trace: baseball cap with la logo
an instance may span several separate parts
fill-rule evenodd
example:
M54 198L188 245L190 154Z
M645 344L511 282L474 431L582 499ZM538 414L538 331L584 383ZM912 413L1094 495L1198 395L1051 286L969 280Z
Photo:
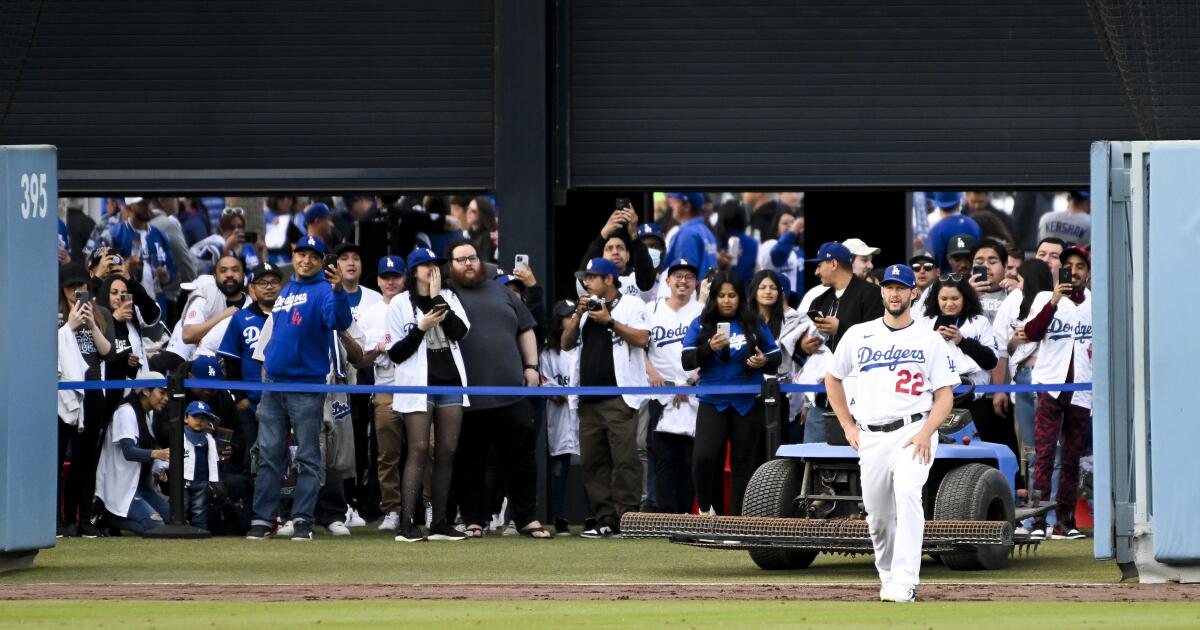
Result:
M377 276L394 275L401 275L405 273L406 269L405 261L402 257L393 255L383 257L379 260Z
M294 248L294 251L308 250L313 251L323 257L325 255L326 251L324 242L320 239L310 236L306 236L299 241Z
M951 237L947 250L947 256L964 255L968 255L975 250L977 242L976 238L969 234L959 234Z
M916 284L915 274L910 266L906 265L890 265L885 270L881 281L881 285L885 285L893 283L900 284L909 288L914 288Z

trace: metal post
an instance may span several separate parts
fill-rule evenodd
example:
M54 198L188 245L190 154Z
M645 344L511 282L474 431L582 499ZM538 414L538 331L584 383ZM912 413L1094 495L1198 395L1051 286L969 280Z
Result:
M761 394L764 412L765 434L767 453L768 459L775 459L776 454L782 442L781 394L779 380L775 375L765 376L762 386Z
M142 535L148 538L173 538L186 539L207 538L211 535L208 531L188 524L185 511L183 467L184 463L184 445L185 391L183 383L189 366L184 363L168 374L168 395L170 399L167 416L171 418L170 445L169 492L170 514L168 523L162 527L149 530Z

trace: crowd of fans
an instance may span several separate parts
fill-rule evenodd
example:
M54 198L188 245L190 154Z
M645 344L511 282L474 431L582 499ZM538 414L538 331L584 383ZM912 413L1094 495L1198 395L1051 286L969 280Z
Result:
M574 293L549 300L524 256L506 271L497 266L501 240L495 200L487 197L268 197L262 233L247 230L248 212L230 206L213 215L194 199L135 197L109 200L100 222L73 208L60 223L59 364L62 381L152 379L180 369L193 379L278 383L270 390L187 389L183 455L168 452L167 393L160 387L59 392L60 535L94 537L121 530L141 532L163 525L170 510L161 493L168 465L184 467L186 515L191 524L224 534L309 540L317 527L337 537L371 521L403 542L480 537L495 529L540 540L568 534L572 461L578 460L588 507L582 537L619 537L621 514L641 510L738 514L751 473L767 458L763 402L754 394L467 396L453 393L325 394L304 391L303 385L606 387L756 385L768 377L803 384L822 383L828 359L849 327L883 315L873 258L881 251L856 238L806 246L801 193L671 193L657 195L651 223L622 199L580 258ZM933 192L913 194L914 325L933 327L947 342L958 374L971 385L1090 382L1091 325L1088 193L1072 191L1062 212L1036 202L1000 209L988 193ZM975 394L969 405L982 439L1009 446L1022 462L1017 494L1028 499L1057 498L1054 529L1043 520L1025 524L1033 538L1081 537L1073 523L1081 457L1089 445L1090 392L1045 392L1034 394ZM829 405L823 394L792 394L782 402L786 441L823 442ZM537 519L535 442L545 417L552 531Z

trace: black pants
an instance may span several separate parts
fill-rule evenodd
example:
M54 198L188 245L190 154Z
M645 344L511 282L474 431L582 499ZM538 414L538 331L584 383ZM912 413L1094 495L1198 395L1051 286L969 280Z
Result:
M340 478L333 478L328 470L325 484L321 486L318 496L315 518L318 525L327 526L335 522L345 522L347 507L346 496L344 490L344 480Z
M1022 457L1017 435L1015 417L1005 417L995 414L991 395L986 395L976 399L967 405L980 436L984 441L1008 446L1017 458L1019 462ZM1018 488L1028 487L1018 465L1016 484Z
M374 425L374 409L370 394L351 394L349 398L354 434L354 442L357 471L355 477L345 480L345 493L350 505L356 509L365 521L371 521L383 516L380 507L381 495L379 487L377 462L378 456L378 448Z
M740 515L744 493L749 480L758 466L765 461L765 430L761 402L757 400L746 416L741 416L732 405L721 412L709 403L701 402L699 406L693 454L693 477L701 511L705 510L714 505L714 475L724 461L726 442L730 444L731 480L731 492L729 514Z
M691 513L695 496L692 479L693 451L694 439L690 436L659 432L652 432L654 458L656 469L655 474L657 507L660 511L670 513Z
M69 450L70 469L64 480L59 483L59 503L63 509L59 522L68 525L88 522L92 515L92 509L95 493L95 479L102 436L110 421L104 392L100 390L86 390L83 396L83 431L59 421L58 466L60 481L63 462L67 460Z
M456 453L450 505L447 509L447 518L451 518L456 504L465 524L485 526L492 520L486 505L485 472L489 449L495 447L498 468L502 470L507 480L510 517L518 527L523 527L536 519L536 482L537 470L534 452L536 439L533 409L526 400L522 399L512 405L478 411L468 406L464 411L462 428Z

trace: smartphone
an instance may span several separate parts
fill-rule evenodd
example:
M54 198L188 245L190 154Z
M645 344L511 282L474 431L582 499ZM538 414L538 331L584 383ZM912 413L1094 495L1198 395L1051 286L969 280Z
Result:
M946 326L953 326L957 325L957 316L941 315L936 318L934 326L934 330Z
M252 245L257 243L258 239L258 233L254 231L248 231L244 233L244 242Z
M90 299L88 291L84 290L76 290L74 293L76 303L86 302Z
M119 295L119 302L123 304L123 303L127 303L132 302L132 295L128 293L124 293Z
M1060 267L1058 274L1058 280L1059 284L1070 284L1072 281L1072 276L1071 269L1066 267Z
M814 309L807 311L808 316L811 320L815 320L824 317L823 313L821 311Z
M325 254L323 261L323 267L331 269L336 270L337 266L338 258L335 254Z
M718 322L716 328L717 334L723 334L727 339L730 335L730 322Z
M631 206L630 200L627 198L616 198L615 205L615 209L618 210L629 209Z
M514 261L514 271L529 271L529 256L524 254L516 254Z
M988 270L986 266L982 265L975 265L972 269L972 276L982 281L987 281Z

